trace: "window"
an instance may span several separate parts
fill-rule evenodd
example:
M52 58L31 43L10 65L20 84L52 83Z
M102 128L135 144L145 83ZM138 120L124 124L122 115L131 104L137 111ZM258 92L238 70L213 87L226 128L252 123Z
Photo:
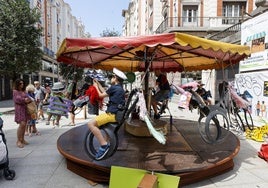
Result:
M187 22L189 23L193 22L197 22L197 14L198 6L196 5L184 5L183 8L183 22Z
M235 24L239 22L240 18L241 17L243 13L242 10L246 8L246 2L224 2L223 5L223 17L227 17L224 19L223 20L223 24Z

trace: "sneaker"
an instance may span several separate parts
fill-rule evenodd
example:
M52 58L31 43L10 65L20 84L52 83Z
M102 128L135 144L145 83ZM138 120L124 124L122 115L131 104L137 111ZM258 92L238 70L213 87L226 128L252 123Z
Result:
M160 114L154 114L154 119L159 119L160 118Z
M103 159L105 155L106 155L110 148L110 144L108 142L107 145L105 145L100 147L98 152L97 153L95 157L96 160L100 160Z

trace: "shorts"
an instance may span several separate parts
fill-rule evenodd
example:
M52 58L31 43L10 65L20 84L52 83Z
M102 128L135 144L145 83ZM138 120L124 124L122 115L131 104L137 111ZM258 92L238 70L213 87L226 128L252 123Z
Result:
M28 125L31 125L29 126L34 125L36 124L36 120L32 120L34 119L28 121Z
M106 124L110 122L116 122L115 115L116 114L108 113L104 113L102 114L101 114L95 117L95 121L97 122L97 126L99 127Z
M161 101L165 100L166 99L169 97L169 92L171 91L167 90L161 90L159 91L154 95L152 99L158 102Z
M37 108L38 110L42 110L43 108L43 102L39 102L37 106Z

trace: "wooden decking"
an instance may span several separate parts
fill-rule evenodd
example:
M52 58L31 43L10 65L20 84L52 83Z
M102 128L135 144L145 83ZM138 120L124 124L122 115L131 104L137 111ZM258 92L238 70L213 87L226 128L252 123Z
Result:
M226 172L233 169L234 164L233 160L240 148L240 143L236 136L232 134L228 134L228 138L223 142L219 144L212 145L205 143L201 138L197 126L197 122L194 121L174 119L171 132L169 128L167 135L167 143L163 145L159 143L152 137L140 137L134 136L125 131L123 125L119 131L119 146L117 151L111 158L100 161L96 161L88 157L85 151L84 144L84 140L88 129L86 125L75 127L61 135L58 140L57 145L59 152L66 158L67 164L67 168L77 174L89 180L101 183L109 183L110 173L111 166L119 166L142 169L152 171L179 176L181 177L179 185L184 185L194 183ZM169 118L165 120L169 123Z

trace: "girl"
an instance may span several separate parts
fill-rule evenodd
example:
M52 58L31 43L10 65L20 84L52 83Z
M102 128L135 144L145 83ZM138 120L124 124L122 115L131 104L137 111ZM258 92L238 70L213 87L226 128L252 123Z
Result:
M26 91L28 95L31 100L35 105L36 110L34 111L30 114L29 113L30 117L31 117L26 126L25 135L27 135L31 136L33 132L34 133L37 135L40 135L40 133L37 129L36 126L37 112L37 108L35 98L35 93L34 95L35 89L34 85L30 84L26 87Z

